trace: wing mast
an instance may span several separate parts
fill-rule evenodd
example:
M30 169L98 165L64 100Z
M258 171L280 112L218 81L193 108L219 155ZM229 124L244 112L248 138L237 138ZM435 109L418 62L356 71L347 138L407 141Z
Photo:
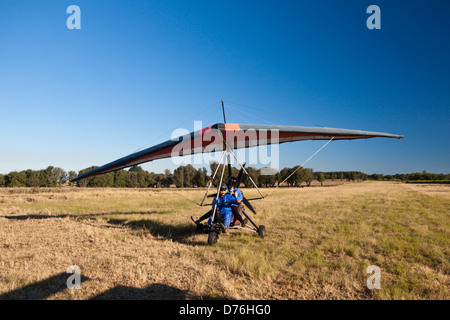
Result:
M222 108L223 113L224 123L226 123L226 120L224 108L224 104L223 100L221 100Z

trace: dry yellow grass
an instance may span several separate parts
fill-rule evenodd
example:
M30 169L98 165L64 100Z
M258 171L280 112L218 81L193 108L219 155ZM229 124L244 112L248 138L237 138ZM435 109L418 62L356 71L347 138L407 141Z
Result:
M449 299L450 275L450 188L446 185L414 185L386 182L345 183L338 186L289 189L280 188L266 199L253 202L258 214L250 217L267 228L267 237L261 240L254 233L231 231L221 236L218 245L206 246L206 235L196 235L189 217L202 215L208 208L200 208L185 198L200 202L204 190L130 189L0 189L0 299L278 299ZM371 291L366 288L366 267L377 264L381 271L381 289ZM72 265L80 266L82 277L81 290L66 289L67 268ZM256 196L256 190L243 190L248 198Z

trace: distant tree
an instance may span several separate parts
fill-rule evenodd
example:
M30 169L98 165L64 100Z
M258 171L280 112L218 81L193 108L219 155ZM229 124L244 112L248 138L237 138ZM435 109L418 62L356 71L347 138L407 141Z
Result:
M259 174L257 170L252 167L246 167L246 170L251 178L252 178L256 185L258 185ZM243 175L242 179L242 183L248 188L253 188L254 186L250 179L247 175Z
M138 172L138 179L140 187L143 188L152 187L155 182L155 174L153 173L149 173L148 171L144 171L142 172Z
M169 174L171 175L166 175L162 177L161 177L160 181L160 185L162 185L164 187L169 187L173 184L174 184L173 174Z
M3 174L0 174L0 187L4 187L5 185L5 178Z
M223 171L223 179L221 179L225 182L228 180L229 176L227 165L225 165L225 169L223 164L219 165L219 163L215 161L211 161L210 163L211 179L215 172L218 166L219 166L216 175L214 179L213 184L217 185L219 182ZM235 168L232 168L232 175L237 176L239 170Z
M61 168L56 168L56 170L61 170L62 175L60 176L58 180L58 184L64 184L68 182L68 177L69 177L67 172Z
M348 176L348 180L354 181L359 179L359 175L358 172L353 171L351 172L350 172Z
M336 173L334 172L332 172L330 176L330 178L333 182L336 178Z
M144 170L141 166L135 165L136 166L132 166L128 171L133 172L144 172Z
M189 164L184 167L184 173L183 171L184 177L183 186L186 187L193 187L194 185L194 178L197 173L197 170L190 164Z
M383 180L383 175L381 174L372 174L367 177L371 180Z
M57 167L49 166L44 171L44 176L47 181L47 186L54 187L62 184L66 182L67 182L68 176L66 172L61 168Z
M75 184L73 182L69 182L72 180L77 177L77 175L75 171L69 171L68 173L68 177L69 185L71 185L71 186Z
M166 179L166 175L164 174L156 174L152 172L153 176L154 182L152 185L152 187L157 187L159 188L163 186L163 185L162 181Z
M89 183L92 178L84 178L76 181L76 183L78 187L87 187ZM79 176L87 172L96 168L98 168L98 166L94 166L87 168L83 169L78 172L78 176Z
M198 187L205 187L206 185L206 175L203 169L198 169L193 179L193 184Z
M293 176L294 180L294 185L299 188L304 181L308 182L308 178L312 178L311 179L312 182L313 176L312 177L308 177L306 172L305 170L309 170L301 167L300 168L298 171L299 166L295 166L294 168L293 166L293 170L297 170L294 174ZM311 174L312 176L312 172L311 170Z
M211 180L216 170L219 165L219 163L215 161L210 161L209 165L210 165L211 176ZM213 184L217 184L220 180L220 169L219 169L214 180L215 181L212 181Z
M208 172L206 168L204 166L202 169L204 177L205 177L205 187L206 185L206 184L210 178L208 175Z
M10 172L6 177L6 181L5 183L7 187L26 187L27 178L26 175L25 171L18 172L16 171L12 171L14 172Z
M173 177L173 181L176 186L177 187L179 188L184 186L184 166L181 166L174 170Z
M90 179L87 186L90 187L102 188L107 187L113 187L114 183L114 173L112 172L108 172L110 173L107 173L95 176Z
M152 183L153 180L151 174L146 171L139 171L141 172L137 172L137 179L138 187L140 188L144 188L149 187Z
M287 178L287 183L288 181L289 186L296 186L297 180L297 179L295 178L300 177L298 170L295 174L294 171L294 170L298 168L300 166L294 166L293 168L289 168L288 174L286 178Z
M127 183L127 187L132 188L137 188L139 187L138 178L138 174L137 172L129 171L128 170L126 179Z
M409 175L409 180L421 180L421 174L419 173L413 173Z
M258 187L267 186L268 184L266 175L261 175L261 171L259 168L258 173Z
M289 175L292 171L290 168L284 168L279 172L278 179L278 184L282 183ZM288 183L289 187L290 185L289 181L285 181Z
M277 176L276 174L266 175L261 174L262 169L258 171L259 177L258 175L258 180L260 184L265 186L266 187L273 187L275 184L277 180Z
M26 184L27 187L37 187L41 186L40 175L40 171L36 171L29 169L25 171L27 177Z
M285 173L287 177L283 178L285 179L288 177L287 181L289 185L289 186L293 186L300 187L303 181L305 181L304 173L304 169L298 165L291 168L286 172Z
M323 182L325 181L325 176L323 172L318 172L317 176L317 180L321 183L321 186L323 186Z
M307 186L310 186L312 181L314 177L313 172L313 170L309 168L307 168L303 170L303 179L307 184Z
M47 168L43 170L43 174L45 179L45 186L49 187L53 187L56 186L56 180L54 176L53 175L53 169L56 168L52 166L48 166Z
M127 187L127 179L128 171L126 171L122 169L123 170L118 170L114 172L114 181L113 186L117 188L123 188Z
M42 187L46 187L50 186L48 179L46 177L45 172L42 168L40 171L39 169L39 186Z

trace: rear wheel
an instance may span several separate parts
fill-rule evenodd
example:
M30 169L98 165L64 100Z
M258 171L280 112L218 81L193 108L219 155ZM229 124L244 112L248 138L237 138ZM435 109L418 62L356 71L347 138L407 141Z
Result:
M262 225L260 227L259 225L258 231L258 235L262 238L264 238L266 234L265 227L266 226Z
M208 245L213 245L217 242L219 237L219 233L217 231L213 230L214 231L210 231L208 235Z

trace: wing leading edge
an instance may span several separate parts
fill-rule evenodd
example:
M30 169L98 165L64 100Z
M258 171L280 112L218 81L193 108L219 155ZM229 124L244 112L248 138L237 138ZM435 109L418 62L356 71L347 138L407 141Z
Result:
M122 169L159 159L180 156L185 156L200 153L207 153L225 150L226 146L233 149L247 148L262 145L278 144L289 142L311 140L344 140L363 139L379 137L386 138L394 138L401 139L405 136L385 133L346 129L317 127L282 126L272 125L259 125L223 123L219 123L159 144L121 158L85 173L70 181L74 182L81 179Z

